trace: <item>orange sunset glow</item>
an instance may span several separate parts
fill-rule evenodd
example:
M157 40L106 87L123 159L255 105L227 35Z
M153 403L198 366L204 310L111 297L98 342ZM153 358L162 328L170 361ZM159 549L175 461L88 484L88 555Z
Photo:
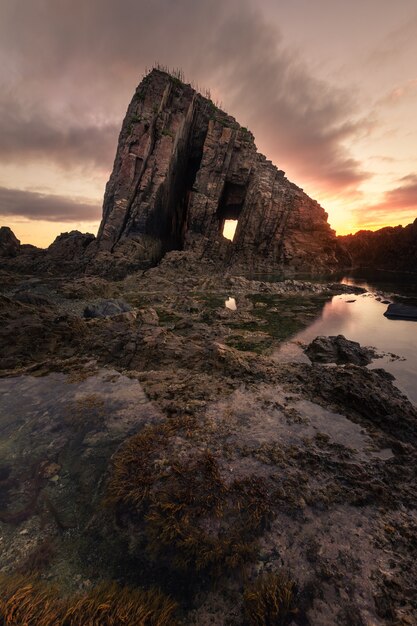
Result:
M221 3L216 0L199 3L186 2L163 11L148 5L145 12L141 2L126 11L114 12L111 0L51 4L4 1L0 3L0 44L2 87L0 94L0 224L9 225L22 242L47 247L59 233L75 229L96 233L100 219L104 188L111 171L118 135L129 98L142 76L157 59L183 69L186 80L210 89L213 99L253 132L258 149L323 206L337 235L411 222L417 216L417 79L415 63L417 56L417 9L414 1L406 0L397 5L384 0L366 0L352 12L348 4L326 0L277 3L272 0Z

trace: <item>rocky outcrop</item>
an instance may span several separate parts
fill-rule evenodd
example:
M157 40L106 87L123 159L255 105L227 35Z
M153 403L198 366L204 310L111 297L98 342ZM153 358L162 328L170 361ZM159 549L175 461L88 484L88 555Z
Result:
M20 242L9 227L3 226L0 229L0 257L15 257L19 253L20 247Z
M79 231L70 231L70 232L60 234L48 248L48 257L52 260L63 262L71 262L80 260L90 243L95 240L95 235L88 233L82 233Z
M413 320L417 321L417 306L411 305L407 305L400 303L390 303L384 315L389 318L394 319L398 319Z
M386 227L373 232L365 230L359 231L355 234L338 237L339 241L347 250L351 256L354 267L413 272L417 272L417 218L413 223L406 226Z
M4 241L0 245L0 256L2 260L2 266L22 273L35 273L41 275L53 274L73 276L83 274L88 266L92 265L93 248L90 244L95 241L95 235L76 231L60 234L47 249L42 249L32 245L25 244L21 245L9 228L3 226L1 230L5 232Z
M163 71L153 70L140 84L130 104L122 126L113 170L105 192L102 220L98 235L96 263L108 262L108 252L117 253L127 240L135 241L135 247L130 249L137 267L150 267L171 249L193 250L199 258L210 258L234 268L267 271L281 269L311 271L326 271L350 264L350 259L337 240L327 221L327 215L321 206L284 177L284 173L257 151L252 134L188 85ZM238 220L233 243L223 236L224 220Z
M346 364L348 363L362 366L370 364L373 359L377 356L374 349L363 347L357 342L346 339L342 334L337 336L318 336L306 347L305 352L311 361L315 363L329 363Z

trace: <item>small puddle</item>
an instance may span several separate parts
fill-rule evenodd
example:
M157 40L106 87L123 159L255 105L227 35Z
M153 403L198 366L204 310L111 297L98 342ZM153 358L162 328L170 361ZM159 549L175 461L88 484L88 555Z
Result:
M235 298L230 297L226 300L225 301L225 307L230 310L235 311L237 310L237 306Z

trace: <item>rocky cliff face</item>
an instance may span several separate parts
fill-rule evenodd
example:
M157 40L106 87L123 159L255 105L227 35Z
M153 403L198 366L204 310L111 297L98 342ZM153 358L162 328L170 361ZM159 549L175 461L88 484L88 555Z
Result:
M355 267L363 267L388 270L417 272L417 220L405 227L400 226L383 228L377 231L360 231L353 235L349 235L338 238L342 245L346 247L352 258L352 262Z
M287 180L282 172L257 151L252 134L192 88L164 72L153 70L140 84L130 104L122 126L113 170L105 192L102 220L96 246L103 259L108 252L117 253L127 249L139 266L147 267L160 259L165 252L174 249L193 250L199 258L209 257L234 268L264 271L283 269L307 271L325 271L350 264L348 255L344 252L327 221L327 215L319 204L310 198L298 187ZM223 236L224 221L237 219L237 227L233 242Z

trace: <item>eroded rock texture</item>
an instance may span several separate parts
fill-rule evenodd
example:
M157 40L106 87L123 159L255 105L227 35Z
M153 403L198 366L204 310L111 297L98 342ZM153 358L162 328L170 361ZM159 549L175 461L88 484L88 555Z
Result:
M102 223L99 230L97 246L103 257L109 252L122 252L127 246L139 265L146 267L159 260L166 251L174 249L192 249L200 257L211 257L230 266L245 269L269 270L283 268L308 271L327 270L349 265L349 256L343 251L327 221L327 216L322 207L286 178L283 173L257 151L252 134L188 85L159 70L153 70L140 84L130 104L122 127L113 170L105 192ZM233 243L223 236L224 221L231 219L238 221Z

